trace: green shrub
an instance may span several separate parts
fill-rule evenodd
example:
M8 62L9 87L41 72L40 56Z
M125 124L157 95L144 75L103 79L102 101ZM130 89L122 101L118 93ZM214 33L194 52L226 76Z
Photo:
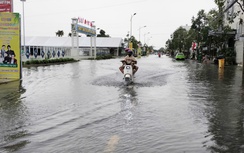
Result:
M50 62L48 61L50 60L46 59L44 60L43 60L45 64L48 64Z
M25 61L27 62L23 62L23 65L28 65L33 64L37 65L35 64L41 64L56 63L60 63L71 62L78 61L72 58L63 58L49 59L45 58L47 59L41 60L36 60L36 59Z
M26 61L25 64L28 65L30 64L30 61Z

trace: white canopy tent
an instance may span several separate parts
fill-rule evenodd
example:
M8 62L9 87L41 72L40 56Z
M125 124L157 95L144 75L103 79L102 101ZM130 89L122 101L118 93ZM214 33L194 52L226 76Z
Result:
M38 58L40 58L41 52L47 53L48 51L57 53L59 51L64 51L66 56L69 56L72 45L71 43L72 39L71 37L40 37L36 36L30 37L29 36L25 38L25 42L26 52L30 51L29 52L31 58L32 57L36 49L37 51ZM114 50L113 55L118 57L119 53L119 48L122 47L123 39L121 38L100 37L99 36L98 38L97 36L96 41L97 54L106 53L112 53L109 51ZM90 41L91 41L90 37L79 37L79 49L80 53L79 54L80 58L90 56L87 52L90 48ZM23 52L23 49L23 40L22 40L21 44ZM22 56L24 56L27 54L22 52Z

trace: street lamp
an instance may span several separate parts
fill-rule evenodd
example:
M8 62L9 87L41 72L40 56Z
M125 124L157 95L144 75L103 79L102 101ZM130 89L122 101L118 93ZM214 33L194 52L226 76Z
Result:
M151 33L149 32L145 34L144 35L144 45L145 43L145 36Z
M147 27L145 26L141 27L139 29L139 42L140 40L140 31L141 29Z
M131 14L130 23L130 38L132 35L132 20L133 16L137 15L136 14L135 12L132 16Z
M149 47L149 41L153 38L151 37L147 39L147 43Z
M24 13L24 2L26 2L26 0L19 0L22 1L23 13L23 44L24 50L24 54L26 54L25 40L25 26Z
M94 57L95 60L96 58L96 43L97 31L95 23L95 21L92 21L92 25L91 28L95 31L95 35L93 36L91 36L91 53L93 52L92 50L93 50L92 48L93 46L92 44L93 44L92 42L94 37ZM100 29L99 27L98 29ZM91 55L92 55L93 54L91 54Z

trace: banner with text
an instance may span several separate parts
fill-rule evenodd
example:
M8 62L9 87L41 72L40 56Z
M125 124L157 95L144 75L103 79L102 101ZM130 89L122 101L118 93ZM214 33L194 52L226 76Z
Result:
M0 79L20 79L21 75L21 69L20 45L20 15L17 13L0 13L0 43L1 47L0 58Z
M0 0L0 12L13 12L13 8L12 10L13 6L13 0Z
M92 28L90 28L77 24L76 31L77 29L77 32L92 36L95 36L96 34L96 30Z

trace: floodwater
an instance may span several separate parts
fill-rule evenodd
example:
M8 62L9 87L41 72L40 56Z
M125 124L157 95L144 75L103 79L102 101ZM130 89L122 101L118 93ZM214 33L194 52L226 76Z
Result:
M118 69L120 65L120 59L93 61L85 60L75 63L40 67L24 68L22 81L0 85L0 153L7 153L133 153L208 153L212 152L231 153L244 153L244 92L242 84L242 69L234 66L227 66L223 69L219 69L215 64L200 64L192 60L176 61L166 55L159 58L155 54L138 60L139 71L136 75L134 84L126 86Z

